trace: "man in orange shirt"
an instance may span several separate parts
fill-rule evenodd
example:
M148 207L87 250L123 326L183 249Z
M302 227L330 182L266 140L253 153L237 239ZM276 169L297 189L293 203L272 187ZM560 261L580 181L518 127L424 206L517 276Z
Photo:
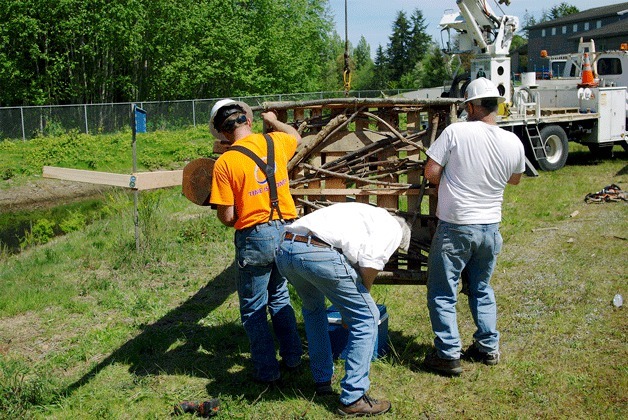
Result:
M251 357L255 368L254 381L275 385L280 379L280 372L275 349L273 334L267 320L267 310L271 318L272 328L279 343L279 352L286 369L294 369L300 365L302 353L301 343L296 327L296 318L290 302L286 279L281 276L275 264L275 251L282 238L284 227L297 217L297 211L289 189L287 163L294 154L301 137L295 128L278 120L273 112L262 113L263 121L275 131L267 135L257 134L252 131L252 110L246 103L225 99L216 103L212 109L210 119L210 130L215 137L230 144L230 149L221 155L214 165L210 202L217 206L217 216L225 226L234 226L237 270L237 285L240 307L241 320L250 342ZM245 152L254 154L249 157Z

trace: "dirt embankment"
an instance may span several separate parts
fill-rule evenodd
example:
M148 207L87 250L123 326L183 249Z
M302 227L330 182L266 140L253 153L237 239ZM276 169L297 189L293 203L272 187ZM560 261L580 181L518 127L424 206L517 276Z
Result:
M80 182L51 179L38 179L22 184L11 186L11 180L5 182L0 191L0 213L41 209L57 206L79 200L98 196L111 189L112 187L101 185Z

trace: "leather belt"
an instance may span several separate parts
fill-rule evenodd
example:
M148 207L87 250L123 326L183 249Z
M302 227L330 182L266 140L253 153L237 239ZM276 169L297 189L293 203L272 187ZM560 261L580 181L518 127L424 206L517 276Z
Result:
M315 246L329 248L333 247L315 236L305 236L299 235L289 232L285 232L284 240L286 240L304 243L309 243Z

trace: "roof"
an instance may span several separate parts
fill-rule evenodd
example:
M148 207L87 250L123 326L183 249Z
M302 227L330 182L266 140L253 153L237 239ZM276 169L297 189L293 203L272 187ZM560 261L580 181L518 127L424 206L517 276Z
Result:
M591 38L598 39L628 35L628 19L608 24L603 26L589 31L579 33L568 38L570 40L582 38Z
M622 2L622 3L589 9L578 13L568 15L552 20L539 23L538 24L526 27L525 29L537 29L578 22L597 19L624 14L624 13L628 13L628 2Z

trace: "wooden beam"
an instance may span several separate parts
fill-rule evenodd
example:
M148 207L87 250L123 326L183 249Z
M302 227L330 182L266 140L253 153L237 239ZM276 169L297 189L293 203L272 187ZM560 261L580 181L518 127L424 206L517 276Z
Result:
M182 184L182 170L169 171L141 172L130 174L120 174L104 172L47 166L43 166L43 177L104 185L114 186L139 190L145 190L175 186Z
M47 166L43 166L43 177L82 182L130 188L131 175L125 174L118 174L102 172Z
M171 171L142 172L131 174L136 177L135 185L135 189L140 190L145 190L162 188L182 185L183 170L175 170Z
M294 196L311 196L330 195L328 196L337 195L420 195L420 189L402 189L384 188L362 189L358 189L354 188L350 189L329 189L325 188L323 189L310 188L306 189L290 189L290 193ZM425 192L426 195L436 195L436 189L427 189Z

